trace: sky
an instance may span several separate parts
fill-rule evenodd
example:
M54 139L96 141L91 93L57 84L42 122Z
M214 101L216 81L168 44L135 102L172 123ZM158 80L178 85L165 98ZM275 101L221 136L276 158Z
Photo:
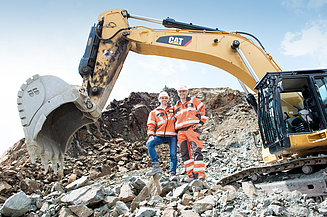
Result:
M254 0L248 1L240 0L228 1L206 0L171 1L129 0L120 1L104 0L91 1L81 0L16 0L2 2L0 9L0 21L1 27L0 42L1 84L0 88L2 101L0 109L0 156L10 147L24 136L17 109L17 93L23 83L29 78L36 74L58 76L70 84L81 85L82 79L78 72L79 61L83 55L91 26L96 23L99 15L103 12L110 9L124 9L133 15L162 20L169 17L181 22L215 28L230 32L239 31L251 33L258 38L283 71L291 70L321 68L327 68L327 0L276 0L272 1ZM129 52L120 75L108 101L125 99L132 92L160 92L164 86L175 87L182 82L190 88L215 87L229 87L233 89L242 90L236 78L224 71L212 66L200 63L155 56L142 55ZM165 28L159 24L130 19L130 26L144 26L152 28Z

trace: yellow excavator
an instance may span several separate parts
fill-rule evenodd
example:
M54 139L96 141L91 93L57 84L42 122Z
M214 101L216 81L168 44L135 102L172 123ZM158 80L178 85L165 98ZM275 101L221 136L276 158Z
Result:
M228 32L213 28L178 22L170 18L161 21L130 15L126 10L114 9L103 12L98 18L98 22L91 28L84 55L80 61L79 72L83 79L82 86L70 85L60 78L49 75L43 76L35 75L23 84L18 93L18 109L25 135L27 147L33 163L36 156L40 156L46 170L50 161L55 172L62 172L63 168L64 155L71 142L73 134L83 126L95 122L100 116L122 68L127 55L131 51L141 54L162 56L205 63L221 69L235 76L239 81L247 95L247 100L256 112L261 135L263 159L267 164L290 162L304 156L313 156L304 161L297 161L290 166L285 163L283 168L271 166L265 169L275 171L289 167L303 167L303 171L310 173L314 164L327 163L326 158L322 154L327 151L327 109L327 70L298 70L283 72L256 37L246 32ZM130 27L127 20L132 18L162 24L167 28L161 29L153 29L142 26Z

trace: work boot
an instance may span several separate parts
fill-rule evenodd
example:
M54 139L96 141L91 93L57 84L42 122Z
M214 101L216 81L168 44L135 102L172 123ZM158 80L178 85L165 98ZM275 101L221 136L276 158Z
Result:
M169 179L171 181L178 181L178 177L177 177L175 172L170 172Z
M157 173L161 173L163 172L160 166L159 162L153 162L152 165L151 171L147 172L146 175L149 176L153 176L157 174Z

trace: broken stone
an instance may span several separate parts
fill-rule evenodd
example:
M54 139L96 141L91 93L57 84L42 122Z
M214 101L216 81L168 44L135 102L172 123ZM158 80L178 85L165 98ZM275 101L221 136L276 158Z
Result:
M198 200L204 196L205 195L201 192L195 192L193 195L194 199L197 200Z
M65 191L62 186L61 186L59 182L56 182L51 189L51 192L57 191L62 193L66 192Z
M84 205L70 205L72 206L68 206L70 210L74 213L79 217L87 217L92 215L93 213L92 209L91 209Z
M64 196L61 198L61 202L76 205L91 205L100 202L104 197L103 188L101 185L97 184L92 184L94 185L86 186L82 187L69 192Z
M76 217L76 216L70 209L66 207L62 207L59 212L59 217Z
M46 200L42 205L40 209L41 212L44 212L49 209L49 204Z
M32 180L28 178L24 179L20 182L20 187L26 194L39 193L39 189L40 190L42 185L41 184L41 183L34 180Z
M96 178L101 177L101 172L100 172L96 170L91 170L90 173L90 178L91 180L95 180Z
M168 208L164 210L162 214L162 217L177 217L177 211L173 209L169 208Z
M146 198L150 198L156 195L160 195L162 189L159 181L160 177L157 175L155 175L151 177L150 180L138 195L134 199L132 202L131 207L131 211L133 212L138 206L140 202L145 200Z
M184 194L182 198L182 205L190 205L190 201L194 198L192 196L188 194Z
M121 187L119 197L123 199L121 200L126 203L127 202L132 201L135 197L135 196L132 191L129 185L127 184L125 184Z
M0 210L0 213L4 215L5 216L21 216L27 212L28 212L29 209L31 204L31 200L24 192L20 192L8 198L3 205Z
M7 182L3 181L1 181L0 184L0 193L6 193L12 189L12 188Z
M119 197L111 196L105 196L104 200L107 204L109 208L110 208L115 205L116 205L117 201L119 201Z
M77 176L76 174L75 174L71 174L68 180L68 184L73 183L75 180L76 182Z
M120 215L124 215L126 216L130 215L129 209L125 203L121 201L117 201L115 208L113 209L112 216L116 216L116 217Z
M190 217L200 217L200 215L193 210L182 210L181 212L181 216Z
M141 191L146 185L146 183L144 182L145 181L139 178L136 178L131 184L137 191Z
M74 175L75 173L77 177L82 177L83 175L83 174L82 170L78 169L74 169L73 171Z
M214 207L217 200L213 195L209 195L211 196L207 196L200 200L194 202L194 209L197 213L201 213L205 211L213 208Z
M74 190L78 188L82 187L88 184L89 180L89 176L84 176L78 179L79 180L74 181L66 186L65 188L68 190Z
M92 216L97 217L101 217L105 215L109 209L108 205L107 204L99 208L94 209L94 215Z
M227 202L232 200L236 198L238 195L236 192L230 191L225 191L221 197L220 200L221 203L226 204Z
M251 183L253 182L242 182L242 189L246 194L249 197L257 196L257 192L255 186Z
M134 216L137 217L151 217L156 215L157 212L158 211L152 208L144 207L140 207L140 208L136 215Z
M180 197L189 187L189 184L183 184L183 185L175 189L174 189L173 193L173 197L176 198Z

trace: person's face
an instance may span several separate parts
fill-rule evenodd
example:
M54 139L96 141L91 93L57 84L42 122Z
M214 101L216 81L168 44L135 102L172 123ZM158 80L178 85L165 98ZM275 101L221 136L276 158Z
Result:
M182 99L186 99L188 92L188 90L178 90L178 94L181 100Z
M167 96L163 96L159 98L159 102L164 106L166 106L168 103L169 98Z

